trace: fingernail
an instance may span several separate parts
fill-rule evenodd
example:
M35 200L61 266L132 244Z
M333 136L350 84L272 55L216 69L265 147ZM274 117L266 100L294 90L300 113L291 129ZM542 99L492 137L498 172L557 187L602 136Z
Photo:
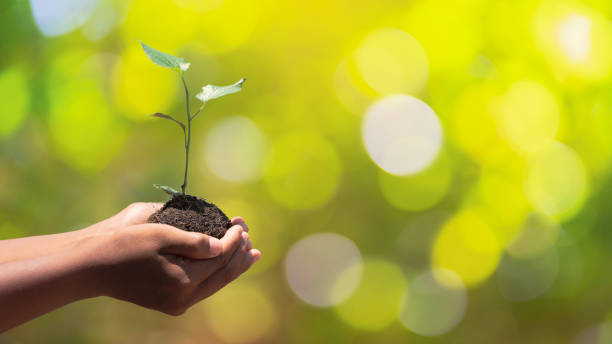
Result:
M210 249L210 253L215 256L220 254L223 250L223 245L221 241L219 239L215 238L211 238L209 241Z
M244 240L248 240L249 238L249 234L246 232L242 232L242 236Z

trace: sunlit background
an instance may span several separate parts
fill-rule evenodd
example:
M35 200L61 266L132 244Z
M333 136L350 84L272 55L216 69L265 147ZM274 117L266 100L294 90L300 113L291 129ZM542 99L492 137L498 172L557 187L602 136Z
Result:
M612 2L605 0L434 0L320 1L222 0L2 0L0 10L0 239L77 229L110 216L133 201L165 201L167 196L151 187L154 182L180 187L183 169L182 133L172 123L147 116L157 111L184 117L184 101L178 74L149 62L137 40L192 62L186 77L193 94L206 83L225 85L247 76L243 92L212 102L194 122L189 192L213 201L232 216L241 215L249 222L253 241L263 254L262 261L236 282L177 319L108 298L77 302L0 336L1 343L523 343L612 344L612 175Z

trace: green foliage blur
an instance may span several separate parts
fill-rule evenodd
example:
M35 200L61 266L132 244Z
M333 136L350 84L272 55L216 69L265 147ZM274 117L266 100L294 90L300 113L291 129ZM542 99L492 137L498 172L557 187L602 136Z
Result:
M262 261L237 281L177 319L104 297L78 302L0 335L1 343L523 343L612 343L612 275L608 263L612 258L610 225L612 142L612 2L600 0L380 0L376 1L172 0L2 0L0 10L0 239L60 232L82 228L112 215L134 201L165 202L168 196L152 187L156 182L179 189L184 165L183 134L174 124L148 116L158 111L185 120L183 91L178 74L150 63L138 40L192 63L185 77L193 96L206 84L226 85L247 76L247 84L241 93L209 103L193 123L189 192L215 202L230 216L243 216L250 227L253 244L262 251ZM433 125L431 132L410 130L426 122ZM385 151L380 156L373 147L382 141ZM409 126L396 118L414 118ZM393 142L385 145L395 127Z

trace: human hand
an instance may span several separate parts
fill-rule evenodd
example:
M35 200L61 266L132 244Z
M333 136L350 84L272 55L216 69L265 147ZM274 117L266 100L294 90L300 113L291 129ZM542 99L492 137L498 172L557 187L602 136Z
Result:
M168 225L158 224L140 224L124 227L119 230L108 229L96 236L100 240L90 249L91 254L90 258L96 268L100 287L99 294L109 296L173 315L179 315L185 312L189 307L214 293L246 271L250 266L260 258L261 253L252 247L244 222L240 217L232 220L234 225L221 240L199 233L187 232ZM135 216L127 219L139 218Z
M0 241L0 332L18 325L62 306L81 299L104 295L127 301L152 309L175 315L181 314L192 305L214 293L244 272L261 257L261 253L252 247L244 220L239 217L232 219L233 226L221 240L198 233L188 232L164 224L145 224L146 219L162 205L138 203L128 207L115 216L82 230L70 232Z

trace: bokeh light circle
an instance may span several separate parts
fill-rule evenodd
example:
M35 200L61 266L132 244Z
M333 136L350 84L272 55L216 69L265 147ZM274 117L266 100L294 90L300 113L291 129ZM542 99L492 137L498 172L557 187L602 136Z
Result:
M399 175L413 174L423 170L435 160L442 146L442 127L436 114L429 106L420 100L411 96L403 95L392 95L377 102L368 109L362 125L362 136L367 152L377 165L384 170L392 174Z
M153 5L150 0L132 0L129 4L129 8L126 15L125 22L122 26L123 35L127 46L132 46L131 42L136 39L140 40L166 53L173 54L184 45L198 38L196 34L199 25L201 21L201 15L194 11L178 6L175 2L170 0L162 1L156 1ZM168 70L163 71L171 75ZM177 75L173 75L175 79Z
M524 301L534 299L541 295L551 287L555 280L558 273L559 265L559 258L555 247L552 247L543 252L533 256L517 258L510 255L505 255L501 261L497 273L499 289L504 297L512 301Z
M577 78L590 81L599 81L609 76L612 69L612 29L609 24L609 20L602 12L576 2L545 0L539 4L534 14L532 26L536 46L548 61L557 76L573 81Z
M74 167L84 172L96 171L106 166L121 147L125 139L125 127L118 117L112 111L104 91L103 75L117 58L112 55L91 55L84 51L75 51L64 54L53 61L49 74L48 85L50 91L49 100L48 128L53 145L59 156Z
M264 181L268 191L275 201L284 206L291 209L313 209L321 206L330 200L335 195L340 179L341 167L340 160L333 145L315 133L311 132L292 132L280 137L273 144L271 152L268 156L265 165Z
M399 263L403 266L418 270L428 269L430 266L430 250L439 230L446 223L450 216L446 211L436 210L431 210L419 214L409 222L403 230L399 234L396 240L396 255Z
M40 31L46 36L58 36L70 32L84 24L94 12L100 0L56 0L52 1L44 0L30 0L30 5L35 23Z
M151 63L138 46L134 46L122 54L122 60L114 66L112 73L112 93L115 104L124 116L130 119L139 121L150 120L147 115L157 112L166 112L172 103L178 87L178 79L175 73Z
M401 12L404 17L402 27L412 34L422 45L426 52L430 64L431 74L446 73L450 71L465 71L463 68L473 62L477 52L482 51L481 47L485 36L480 32L483 19L479 6L482 1L476 0L459 1L437 0L429 0L427 1L411 2L408 11Z
M493 230L490 226L476 210L467 208L457 214L446 223L438 234L432 252L432 264L435 269L451 270L457 273L467 287L478 285L488 278L496 269L500 258L501 248ZM444 281L439 279L440 283Z
M607 344L612 343L612 321L605 321L600 323L593 325L581 331L572 338L570 344Z
M335 71L333 81L333 85L335 93L338 99L349 111L358 116L362 116L367 108L373 102L372 91L368 92L367 85L366 83L365 87L362 79L361 81L354 71L354 64L350 64L353 60L346 58L341 60Z
M553 141L529 156L526 177L524 184L524 189L528 200L535 209L558 220L567 219L580 209L588 190L588 179L586 169L581 159L573 149L559 142Z
M503 96L500 112L502 129L506 137L513 146L523 152L530 152L536 150L555 137L558 129L560 118L560 112L558 102L550 91L545 87L539 83L532 81L517 81L510 88Z
M4 70L0 73L0 93L3 99L0 103L0 138L5 137L17 130L27 117L27 111L29 110L30 94L27 83L27 79L25 73L21 67L12 67Z
M241 197L235 197L234 193L221 192L221 195L214 195L215 204L225 211L228 217L240 216L244 219L249 228L249 235L254 247L258 249L265 254L265 259L261 259L249 269L249 274L253 275L261 273L276 265L284 256L286 248L284 238L286 234L283 217L277 214L273 216L269 216L270 211L266 203L255 201Z
M399 312L399 308L407 283L401 268L394 263L381 259L366 259L363 265L363 276L361 282L350 298L335 307L336 312L343 321L352 327L368 331L381 331L397 319ZM340 283L347 278L346 274L339 279Z
M516 237L522 226L531 208L524 194L522 184L522 178L507 173L511 170L520 176L522 173L522 167L517 167L514 160L506 159L503 163L504 172L484 170L481 177L466 203L477 208L493 229L501 247L505 246L509 242Z
M226 286L224 289L205 301L206 318L208 325L214 334L226 343L239 344L260 341L271 335L273 329L278 325L278 312L269 297L261 291L259 287L251 283L240 282Z
M560 227L558 223L551 218L545 215L537 213L531 213L527 218L519 233L511 241L506 248L507 253L516 258L528 258L542 254L550 249L556 244L560 231Z
M285 272L291 290L302 300L312 305L322 307L331 306L343 301L351 295L359 283L361 278L362 260L360 252L356 245L349 238L333 233L316 233L301 239L290 248L285 261ZM341 289L336 285L341 282Z
M496 150L492 149L501 142L500 135L497 127L491 104L498 95L499 92L494 84L489 83L468 86L457 98L451 109L451 115L449 118L449 136L459 147L473 159L479 162L485 162L495 157Z
M224 2L223 0L200 1L201 0L173 0L179 7L187 9L193 10L199 13L202 13L220 8Z
M405 176L396 176L380 171L378 180L383 195L389 203L399 209L411 211L421 211L432 207L444 197L450 186L452 178L452 173L448 162L444 159L439 159L425 170L417 174Z
M355 64L363 79L376 91L382 95L387 95L399 93L416 94L423 88L428 79L429 67L425 51L416 39L404 31L394 28L383 28L370 33L363 41L354 53Z
M467 292L458 275L451 270L437 270L435 275L444 279L447 283L440 283L434 276L432 272L423 273L417 276L410 282L403 299L400 317L401 323L412 332L425 336L436 336L441 335L451 330L462 320L467 304Z
M197 36L206 46L207 51L216 54L226 53L239 48L248 42L257 26L261 16L261 6L259 2L254 0L248 0L198 1L190 1L191 4L198 4L196 9L203 13L196 16L197 20L200 24L197 32ZM202 12L202 4L215 7Z
M208 133L205 143L205 162L209 169L217 176L223 179L233 182L245 182L254 180L260 178L263 160L266 154L267 148L267 141L263 134L253 122L245 117L241 116L234 116L225 119L215 125Z
M591 48L591 39L590 34L592 27L592 22L588 17L578 14L572 14L565 18L559 23L557 31L557 38L559 47L563 53L567 56L569 60L575 63L585 62L588 59Z

